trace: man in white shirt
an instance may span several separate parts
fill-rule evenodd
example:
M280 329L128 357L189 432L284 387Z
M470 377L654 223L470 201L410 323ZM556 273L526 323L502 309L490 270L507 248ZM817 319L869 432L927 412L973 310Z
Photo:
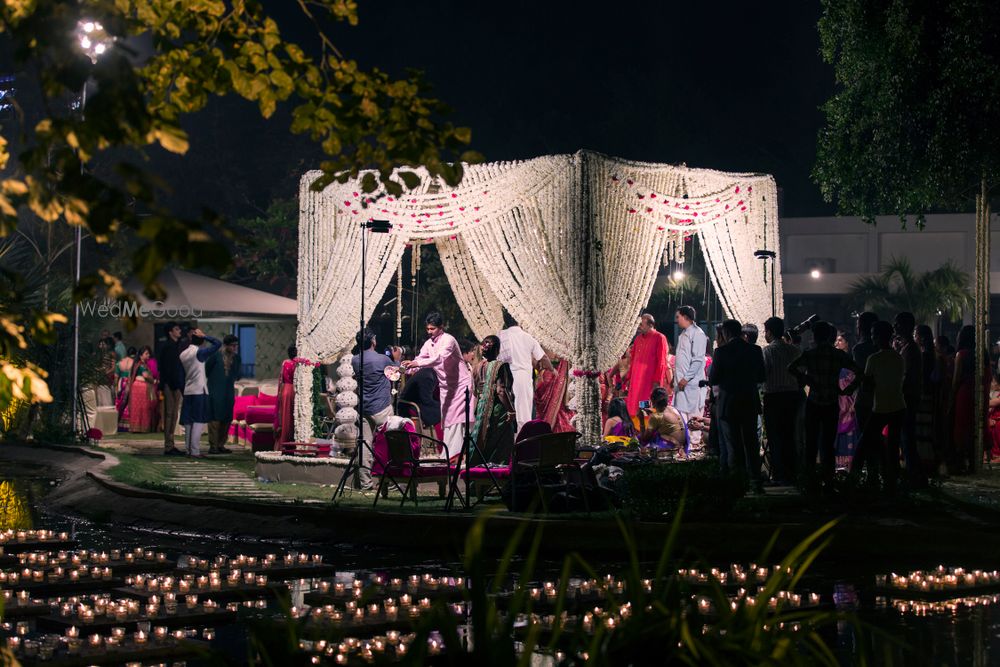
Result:
M180 418L180 423L185 426L185 441L189 458L205 458L200 452L200 440L211 418L205 363L221 346L221 341L205 334L198 328L190 332L187 345L182 341L180 347L184 348L178 356L185 372L185 380L183 401ZM206 347L201 347L206 340L210 344Z
M534 398L533 372L536 362L542 370L553 370L552 364L536 339L521 329L512 317L505 313L506 328L499 333L500 345L499 361L508 363L513 379L512 387L514 395L514 404L518 432L532 417Z

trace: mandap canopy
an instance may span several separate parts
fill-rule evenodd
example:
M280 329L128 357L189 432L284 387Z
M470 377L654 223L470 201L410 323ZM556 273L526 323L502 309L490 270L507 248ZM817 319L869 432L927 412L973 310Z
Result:
M570 360L574 368L571 400L578 413L577 427L585 436L600 433L598 372L613 365L630 343L637 315L648 301L662 260L682 256L685 239L697 234L714 286L727 317L760 324L771 315L772 288L781 314L781 286L771 284L771 269L753 256L756 249L778 250L776 185L771 175L730 173L628 161L582 150L575 154L466 166L463 181L453 188L420 172L422 184L398 198L381 191L363 194L358 179L313 192L311 185L320 172L308 172L301 181L297 343L300 356L328 363L354 339L360 312L360 222L370 219L388 219L393 225L392 233L368 236L365 320L371 317L410 241L435 242L457 301L475 334L481 338L502 328L502 308L506 308L543 346ZM310 438L313 395L308 370L298 367L296 438ZM780 282L780 264L773 272Z

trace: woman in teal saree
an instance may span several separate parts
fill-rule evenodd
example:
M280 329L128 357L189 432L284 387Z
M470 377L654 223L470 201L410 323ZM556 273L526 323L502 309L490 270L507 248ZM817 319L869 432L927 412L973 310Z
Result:
M500 342L497 336L488 336L481 342L481 350L484 361L478 368L474 378L477 397L475 421L472 432L472 440L475 450L471 458L472 465L481 465L485 462L501 464L508 464L513 446L516 422L513 404L512 377L507 363L498 361Z

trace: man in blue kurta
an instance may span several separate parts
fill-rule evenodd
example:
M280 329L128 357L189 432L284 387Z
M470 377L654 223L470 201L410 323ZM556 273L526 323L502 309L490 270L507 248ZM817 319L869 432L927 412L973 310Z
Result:
M677 309L675 320L681 330L675 350L674 390L674 407L680 412L686 421L692 416L701 414L703 410L705 391L699 385L705 378L705 360L708 338L695 322L696 314L692 306L682 306Z

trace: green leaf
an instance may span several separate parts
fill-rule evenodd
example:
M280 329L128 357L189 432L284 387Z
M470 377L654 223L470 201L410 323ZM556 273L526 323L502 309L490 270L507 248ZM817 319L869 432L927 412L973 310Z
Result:
M417 173L410 171L397 171L399 177L402 181L406 188L411 190L419 186L421 179Z

